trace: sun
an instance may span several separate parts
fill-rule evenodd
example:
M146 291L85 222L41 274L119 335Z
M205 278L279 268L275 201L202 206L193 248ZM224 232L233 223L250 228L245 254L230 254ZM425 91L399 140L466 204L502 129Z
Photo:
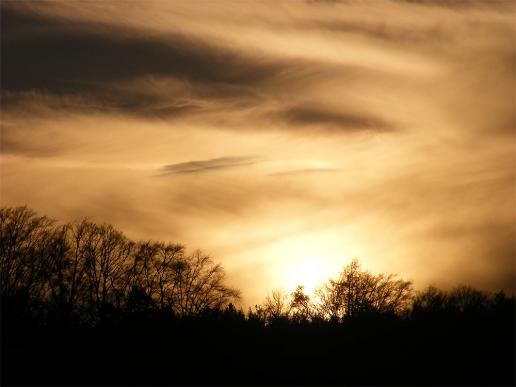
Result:
M344 232L340 230L325 229L301 233L280 240L270 246L267 252L271 263L270 269L271 277L271 288L278 288L292 293L299 285L303 286L306 294L313 296L315 291L330 279L337 277L344 265L354 256L358 256L358 245Z
M322 260L313 259L311 260L305 260L298 263L292 263L284 275L287 280L287 286L289 291L293 291L298 285L303 285L305 293L310 294L314 293L316 289L320 287L324 282L328 280L331 275L331 270L326 266Z
M331 279L336 279L347 264L355 257L363 256L363 245L352 229L339 226L338 228L326 227L319 229L288 233L285 237L272 238L271 242L252 249L248 249L239 256L242 261L254 262L253 268L248 277L242 274L239 284L248 288L246 295L250 300L249 305L253 306L263 302L265 296L276 290L289 294L295 291L297 286L304 286L303 291L313 300L317 299L316 291ZM271 234L284 232L285 226L269 225ZM229 266L229 271L239 273L240 265L235 261L234 265Z

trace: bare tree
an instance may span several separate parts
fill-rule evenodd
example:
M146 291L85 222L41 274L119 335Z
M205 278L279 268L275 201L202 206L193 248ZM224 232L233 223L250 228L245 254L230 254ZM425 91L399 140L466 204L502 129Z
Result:
M285 292L279 289L274 289L270 294L266 296L263 307L265 314L266 318L268 321L284 317L288 317L290 312L291 308L289 300L289 295Z
M327 283L322 286L321 288L317 289L315 293L318 299L315 305L316 314L321 318L332 321L337 321L343 316L344 304L344 288L337 280L329 279Z
M171 262L172 278L172 283L169 287L170 291L169 302L174 311L180 315L194 315L206 309L219 309L226 305L231 301L240 298L240 293L236 290L228 287L224 284L225 278L225 272L220 264L215 264L210 256L206 255L198 250L189 255L183 255Z
M290 308L292 316L295 320L302 321L308 321L312 317L313 311L310 298L307 294L304 293L304 286L297 286L296 290L291 294Z
M41 262L40 258L43 253L45 239L54 222L46 217L38 217L35 212L25 207L18 207L14 208L0 208L0 294L8 296L16 293L23 292L29 297L37 297L42 290L41 273Z
M370 280L366 284L368 290L365 299L366 299L365 306L362 310L369 311L375 311L383 313L389 313L393 314L402 312L408 308L412 297L412 283L409 281L405 281L400 279L396 279L394 275L382 275L370 276Z
M174 297L171 296L177 289L177 285L174 280L180 279L175 276L175 264L184 260L184 246L177 244L166 244L162 242L155 242L147 241L137 243L135 247L129 263L126 267L125 272L125 280L121 285L127 295L133 288L139 288L163 310L169 308L169 300Z
M488 309L489 297L483 292L466 285L459 285L450 292L448 296L448 308L455 313L476 313Z
M153 265L155 274L155 282L157 287L158 305L162 311L166 309L168 305L167 298L170 298L168 294L173 294L176 288L174 281L174 276L173 267L174 263L179 261L184 254L184 246L177 244L169 244L159 243L156 257L153 261Z
M215 264L211 257L198 251L186 256L183 245L151 241L136 243L129 240L119 231L109 224L98 225L86 219L62 226L56 226L53 221L45 217L38 217L35 212L25 207L0 209L0 295L5 296L21 294L50 304L64 320L68 320L74 312L94 322L111 306L119 308L126 306L130 295L137 296L143 294L151 306L157 305L161 311L171 310L181 315L195 315L207 309L220 309L239 298L239 292L225 285L225 272L220 264Z
M70 252L70 244L67 238L69 228L66 224L65 226L57 227L48 232L45 238L39 259L41 262L41 276L44 280L46 297L57 310L61 317L67 320L72 312L73 306L73 302L70 298L70 289L72 285L73 261Z
M439 315L446 311L447 307L447 303L448 297L445 291L440 290L433 286L429 286L426 290L417 292L413 298L411 311L413 316L423 315L431 313L434 317Z
M110 225L100 225L86 221L82 221L80 226L83 238L80 248L80 259L84 273L84 277L90 311L94 315L103 310L109 303L116 303L117 295L116 289L118 288L124 273L125 266L132 251L132 244L127 240L123 234Z
M358 260L353 259L351 263L345 267L337 280L330 279L322 288L317 291L319 302L317 309L320 315L331 320L338 320L344 317L350 317L365 313L389 313L394 314L399 313L409 307L412 294L412 286L411 282L398 279L393 275L374 275L361 269Z
M142 289L148 297L152 298L156 292L156 275L154 269L154 261L159 249L159 244L151 241L147 241L145 242L139 242L135 244L133 253L131 257L131 263L126 268L126 283L124 283L124 288L128 291L135 287L138 287Z

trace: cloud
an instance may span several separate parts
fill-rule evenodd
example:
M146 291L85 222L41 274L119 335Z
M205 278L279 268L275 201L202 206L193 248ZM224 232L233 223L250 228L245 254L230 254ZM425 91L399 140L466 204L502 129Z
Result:
M372 115L365 115L343 110L332 109L315 104L304 104L285 109L278 114L278 118L286 120L289 123L295 126L319 126L332 128L337 130L348 131L389 131L393 129L388 123Z
M226 169L231 168L256 164L259 160L255 157L222 157L205 160L201 160L185 162L167 165L161 168L160 167L161 175L178 174L188 174L205 172L209 171Z
M219 45L190 36L179 34L170 34L159 36L149 35L136 31L123 29L119 27L103 28L92 22L74 27L34 14L29 18L25 15L20 18L16 10L3 10L2 25L2 73L4 77L4 88L11 91L33 89L75 92L99 83L133 78L150 74L159 75L172 75L196 82L228 83L237 84L254 84L266 77L276 68L275 64L250 58ZM27 33L26 22L30 24L31 31L43 30L43 33ZM38 57L37 63L27 59Z
M96 106L100 110L117 110L141 115L171 117L195 112L200 106L184 104L185 93L198 93L200 98L219 99L248 97L248 87L255 87L289 66L289 63L243 53L214 42L179 33L153 34L119 26L107 26L101 23L87 22L72 23L17 7L9 3L2 6L2 42L1 71L4 106L23 105L24 100L16 95L20 92L25 99L28 93L33 93L32 98L45 94L67 96L63 101L80 97L86 109ZM182 87L171 90L165 97L152 81L156 79L174 80ZM147 88L142 89L127 87L132 81L148 79ZM81 107L77 104L68 107Z
M433 44L433 43L451 39L455 40L456 36L450 36L447 26L422 23L418 20L413 22L420 25L402 24L386 20L381 22L375 19L366 20L359 18L353 18L335 19L327 18L329 19L311 20L300 23L300 28L316 31L330 32L338 35L345 35L365 38L378 41L384 44L401 45L416 45L422 42Z
M64 154L69 147L69 136L60 136L51 140L52 135L56 133L52 130L35 132L21 125L14 123L2 122L0 125L0 152L6 155L14 155L39 158L44 157L51 157ZM26 141L30 135L31 141Z

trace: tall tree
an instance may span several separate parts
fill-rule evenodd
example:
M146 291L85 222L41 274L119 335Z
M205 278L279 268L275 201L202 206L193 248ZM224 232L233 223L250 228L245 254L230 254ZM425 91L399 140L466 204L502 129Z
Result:
M240 292L225 285L225 272L220 264L215 264L210 256L203 253L198 250L189 255L184 255L180 257L171 264L171 268L173 272L173 283L170 298L171 305L175 312L181 315L194 315L199 313L206 309L219 309L223 307L233 300L240 299Z
M123 279L125 266L132 251L133 244L128 241L123 234L112 226L106 224L100 225L84 220L77 227L75 235L80 237L78 249L77 265L82 274L83 285L82 289L86 294L88 304L91 317L98 318L109 304L116 304L118 295L117 290Z
M317 310L322 317L332 320L338 320L355 316L366 313L396 314L409 307L412 293L412 282L398 279L393 275L374 275L361 269L358 260L353 259L351 263L344 268L337 280L331 279L316 293L319 299Z
M29 297L37 297L41 291L41 262L40 258L43 253L46 238L54 222L46 217L40 217L33 211L25 207L0 208L0 294L8 296L23 292Z
M291 309L291 304L289 300L289 294L279 289L274 289L270 294L266 296L264 303L264 308L265 316L268 321L275 320L289 316Z
M304 293L304 286L297 286L296 290L291 294L291 298L290 305L291 313L293 318L298 321L309 321L312 316L313 312L313 308L311 304L310 296Z

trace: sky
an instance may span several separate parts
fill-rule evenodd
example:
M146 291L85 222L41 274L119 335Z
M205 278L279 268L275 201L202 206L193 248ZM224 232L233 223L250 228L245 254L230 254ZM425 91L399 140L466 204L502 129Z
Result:
M234 1L1 1L1 121L0 196L2 206L27 205L38 212L66 222L85 217L114 225L130 237L183 243L191 250L199 248L210 254L226 268L229 284L242 290L243 306L259 303L271 289L293 290L300 283L310 292L357 256L364 268L376 273L396 273L421 289L431 284L446 288L465 283L489 291L502 290L515 293L515 52L514 3L510 1Z

